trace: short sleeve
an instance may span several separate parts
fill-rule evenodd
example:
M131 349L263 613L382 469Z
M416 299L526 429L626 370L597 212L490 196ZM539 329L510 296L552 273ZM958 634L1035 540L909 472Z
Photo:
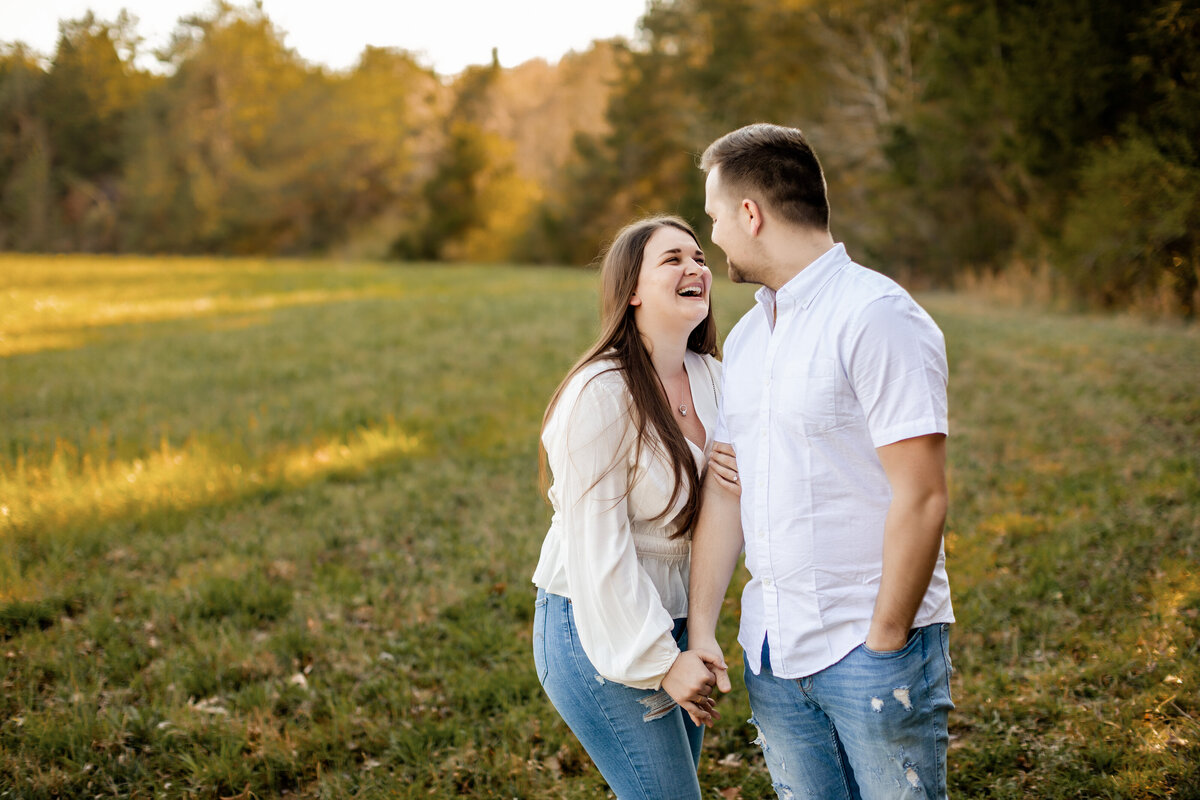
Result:
M948 369L943 334L929 315L906 294L894 294L879 298L866 305L855 321L844 358L848 378L863 410L873 445L878 448L898 441L924 435L949 432L947 395Z

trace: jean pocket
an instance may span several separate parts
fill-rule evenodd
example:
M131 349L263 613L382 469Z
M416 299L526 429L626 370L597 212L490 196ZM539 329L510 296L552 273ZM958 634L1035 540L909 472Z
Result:
M913 629L909 634L909 636L905 644L901 649L893 651L877 651L870 648L864 643L860 647L864 653L872 658L880 660L898 659L907 655L917 647L921 638L921 629Z

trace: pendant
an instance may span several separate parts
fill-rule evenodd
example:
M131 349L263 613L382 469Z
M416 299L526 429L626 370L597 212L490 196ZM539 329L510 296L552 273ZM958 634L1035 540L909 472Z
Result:
M678 408L681 416L687 417L687 408L686 404L681 403Z

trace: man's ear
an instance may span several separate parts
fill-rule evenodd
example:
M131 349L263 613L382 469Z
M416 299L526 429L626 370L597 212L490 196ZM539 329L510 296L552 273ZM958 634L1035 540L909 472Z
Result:
M757 236L763 223L763 219L760 207L757 202L748 198L744 198L741 204L741 210L747 221L749 232L752 236Z

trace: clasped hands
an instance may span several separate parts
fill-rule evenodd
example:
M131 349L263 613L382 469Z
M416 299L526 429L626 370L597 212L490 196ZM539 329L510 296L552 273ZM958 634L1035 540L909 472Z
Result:
M721 715L715 710L716 700L713 696L714 687L727 694L732 688L728 676L728 669L719 648L715 646L703 649L693 648L680 654L662 681L662 687L690 717L697 726L712 726Z

